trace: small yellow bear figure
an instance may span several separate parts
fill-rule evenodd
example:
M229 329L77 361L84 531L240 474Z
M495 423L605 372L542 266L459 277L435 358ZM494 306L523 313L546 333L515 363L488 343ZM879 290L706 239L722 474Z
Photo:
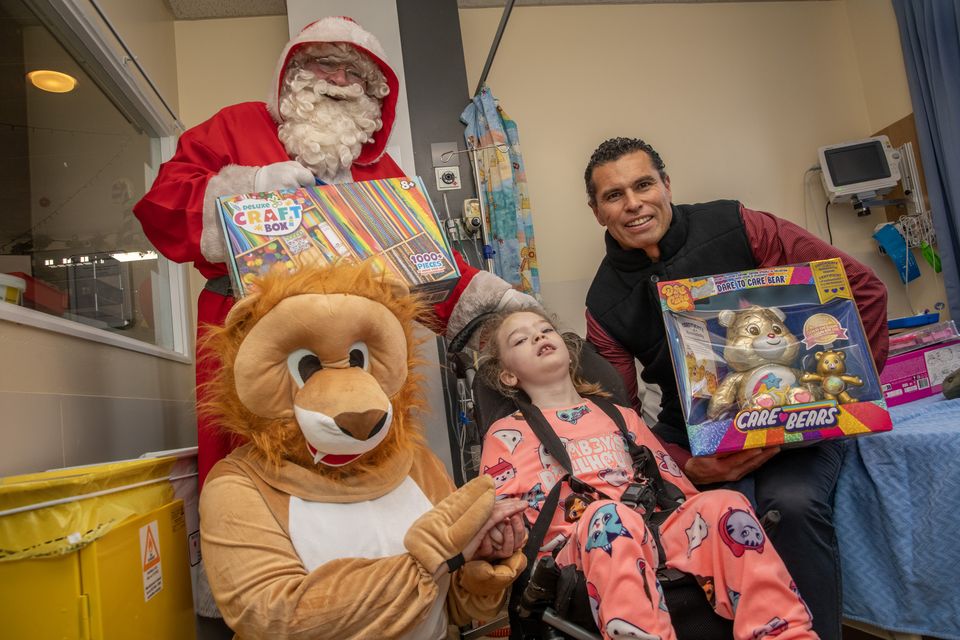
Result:
M863 381L859 376L846 375L845 360L845 353L838 351L830 350L815 353L815 357L817 361L816 373L806 373L801 376L801 383L819 382L826 399L835 400L839 403L848 403L857 401L845 391L850 386L862 387Z

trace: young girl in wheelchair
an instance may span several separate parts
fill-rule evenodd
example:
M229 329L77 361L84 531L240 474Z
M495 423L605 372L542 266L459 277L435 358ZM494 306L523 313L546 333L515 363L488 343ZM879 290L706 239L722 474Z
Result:
M579 346L574 336L561 336L549 318L534 310L500 312L483 325L480 374L492 387L517 398L521 411L493 423L484 437L481 469L495 479L498 498L516 497L528 500L527 519L533 525L546 503L558 504L544 536L539 555L553 552L558 566L574 564L585 574L594 620L605 638L673 639L675 634L657 577L658 566L695 575L718 615L732 620L736 640L816 638L809 613L778 554L769 543L746 497L728 490L697 491L634 410L615 406L601 398L603 391L577 377ZM551 439L567 453L552 451L542 440ZM645 472L635 472L638 459L646 459ZM548 496L559 481L559 497ZM550 427L557 437L542 431Z

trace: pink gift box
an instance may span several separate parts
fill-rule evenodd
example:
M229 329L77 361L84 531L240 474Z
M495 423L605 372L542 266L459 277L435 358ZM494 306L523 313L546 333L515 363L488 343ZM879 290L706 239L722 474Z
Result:
M952 340L890 357L880 375L882 390L888 406L894 406L931 396L941 392L943 382L947 375L960 368L960 340Z

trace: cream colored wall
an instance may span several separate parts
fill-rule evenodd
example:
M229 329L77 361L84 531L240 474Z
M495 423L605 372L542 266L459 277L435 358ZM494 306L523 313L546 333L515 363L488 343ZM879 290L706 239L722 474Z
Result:
M288 39L286 15L265 17L190 21L179 21L175 23L177 77L180 100L180 117L185 126L191 127L207 119L224 106L246 101L261 101L266 99L279 54Z
M175 111L178 100L177 69L173 62L174 44L174 16L164 0L96 0L98 4L126 43L134 52L139 63L145 70L165 100Z
M869 50L858 51L851 37L849 15L881 25L888 32L885 2L836 0L827 2L801 2L515 7L487 81L505 109L518 122L531 194L545 303L572 329L583 331L583 297L603 254L602 232L586 205L582 173L592 150L610 136L642 137L658 149L666 162L676 203L735 197L751 208L770 211L826 236L823 189L814 177L804 183L805 170L817 164L817 147L869 135L873 130L871 114L880 120L902 112L902 99L874 106L875 92L865 92L860 59L871 59ZM830 208L835 244L872 267L889 283L895 283L896 271L870 238L877 216L857 220L849 206L839 205ZM462 9L460 15L469 86L475 87L501 14L501 9ZM910 308L901 288L891 287L891 312ZM884 72L880 61L865 70L868 79Z
M844 0L850 32L867 107L871 132L875 133L911 114L913 110L906 75L896 19L890 0ZM939 303L944 303L941 313L946 317L946 294L942 278L924 261L920 252L913 250L922 276L905 286L901 283L892 264L884 257L876 257L891 293L888 308L890 317L899 317L936 309ZM844 214L839 220L841 238L859 236L858 226L868 230L876 223L872 219L858 220ZM915 147L914 151L919 157L919 149Z
M5 366L0 367L0 404L4 414L0 424L0 441L5 443L0 462L0 476L129 457L148 451L195 444L193 366L0 320L0 348ZM175 108L177 95L175 61L173 57L173 21L162 0L99 0L107 15Z
M850 32L867 107L872 132L878 131L912 113L913 109L910 98L896 18L890 0L844 0Z
M203 122L225 106L247 101L261 101L266 98L279 55L288 39L287 16L258 17L175 22L177 80L180 99L180 119L187 128ZM196 318L196 299L205 282L196 270L190 269L193 317Z

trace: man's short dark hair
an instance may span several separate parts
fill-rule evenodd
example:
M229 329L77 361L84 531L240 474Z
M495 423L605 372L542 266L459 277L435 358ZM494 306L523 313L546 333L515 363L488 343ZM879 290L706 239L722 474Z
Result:
M616 137L605 140L593 153L589 161L584 174L586 188L590 204L594 204L596 200L596 188L592 179L593 172L596 167L615 161L628 154L640 151L645 152L658 172L662 181L666 179L665 165L661 157L653 147L641 139L633 138Z

